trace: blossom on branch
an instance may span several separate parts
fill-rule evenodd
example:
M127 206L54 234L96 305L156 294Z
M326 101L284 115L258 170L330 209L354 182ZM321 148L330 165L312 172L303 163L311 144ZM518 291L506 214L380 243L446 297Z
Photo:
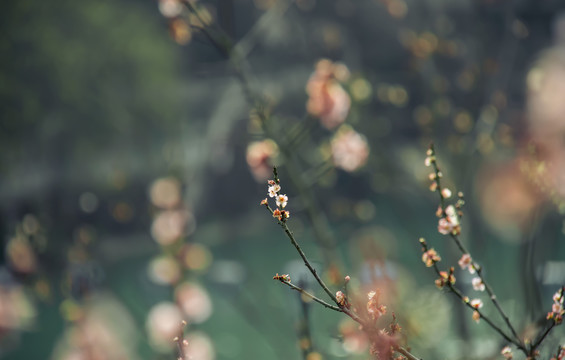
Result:
M339 305L344 306L346 305L346 295L341 291L337 291L336 294L336 299Z
M470 304L473 308L478 309L482 308L483 304L482 300L478 299L474 299L470 301Z
M288 197L287 196L283 194L280 194L276 196L276 204L277 206L282 208L286 207L288 201Z
M269 197L273 198L273 197L277 196L277 193L281 191L281 188L279 184L274 184L271 186L269 186L268 191Z
M512 360L513 358L513 356L511 348L508 346L507 346L502 349L501 353L504 357L504 358L508 360Z
M472 285L475 291L484 291L485 289L485 285L480 277L476 277L472 279Z
M433 248L432 249L425 251L422 256L422 260L426 265L427 267L431 267L435 263L441 261L441 258Z
M372 291L368 293L368 295L367 310L372 319L377 320L382 314L383 316L386 312L386 307L385 305L379 304L379 292Z
M458 263L462 270L468 269L468 271L472 274L476 273L475 272L475 270L472 259L470 255L466 253L465 255L464 253L458 262Z
M449 284L453 285L456 281L455 277L453 274L453 268L451 268L450 272L442 271L440 273L440 278L435 280L435 283L437 287L441 289L442 288L446 285Z
M562 288L556 292L553 297L552 311L547 314L547 319L553 319L556 324L560 324L563 320L563 316L565 315L564 302L565 295L564 290L565 288Z
M445 210L445 217L439 219L438 226L438 230L441 234L446 235L450 234L455 235L460 234L461 230L457 213L455 207L452 205L448 205Z

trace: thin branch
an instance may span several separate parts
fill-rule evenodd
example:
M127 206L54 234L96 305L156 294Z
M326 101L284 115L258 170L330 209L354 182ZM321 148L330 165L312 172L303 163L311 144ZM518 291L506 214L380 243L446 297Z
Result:
M293 245L296 249L303 261L305 265L309 270L312 274L318 283L326 293L330 297L334 303L339 304L335 296L329 289L322 279L321 279L316 270L311 264L289 228L284 220L278 220L278 224L282 227L285 233ZM272 215L273 211L269 205L264 205Z
M500 305L491 287L487 282L483 274L482 267L478 265L473 261L471 266L476 270L477 274L485 286L485 288L492 302L519 344L519 347L525 351L525 345L518 335L509 318ZM436 191L439 195L443 218L447 216L446 211L445 199L442 191L441 180L441 172L437 163L435 149L432 143L429 148L431 152L430 156L435 175ZM460 240L457 234L451 232L450 236L462 253L470 255L469 251L465 247Z
M333 310L339 312L343 312L342 309L336 306L330 304L312 294L300 287L295 285L289 281L284 281L286 280L279 279L280 282L287 285L288 286L292 289L297 291L316 302L317 302L325 307Z
M543 331L535 342L531 345L531 349L532 351L536 349L543 341L545 338L551 331L556 325L555 321L552 321L550 325Z
M477 311L482 319L497 332L507 341L514 344L523 351L525 352L527 351L524 345L519 341L510 337L506 334L485 315L478 309L474 307L468 302L468 298L465 296L448 280L446 284L450 291L456 295L465 305L474 311ZM441 277L441 272L436 262L433 262L433 267L437 275ZM425 251L429 251L426 242L419 242Z

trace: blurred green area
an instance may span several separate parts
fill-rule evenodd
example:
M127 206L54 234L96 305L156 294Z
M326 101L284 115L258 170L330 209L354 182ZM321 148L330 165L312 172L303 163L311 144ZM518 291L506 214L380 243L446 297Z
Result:
M258 204L268 194L259 168L277 164L292 216L288 222L307 254L329 281L333 277L307 215L307 203L291 180L290 161L298 162L302 180L329 222L343 274L349 274L361 297L380 283L416 355L428 359L496 359L505 343L482 322L477 325L452 295L435 289L433 272L423 266L417 239L422 235L442 255L442 265L457 265L458 250L437 232L437 196L429 191L428 170L423 163L428 142L435 141L446 185L467 195L462 239L481 265L506 311L527 337L543 325L554 292L565 280L565 194L563 186L565 111L557 94L565 93L563 7L559 1L485 1L349 0L280 2L263 0L199 1L198 7L228 33L246 53L257 91L269 100L279 145L286 134L295 134L294 161L277 154L248 107L232 67L198 31L163 15L177 10L175 1L19 1L0 4L0 201L0 359L173 359L176 355L172 339L180 330L180 318L188 319L186 334L194 359L301 359L297 327L303 316L298 294L271 279L275 273L286 274L321 295L282 231ZM345 128L331 129L304 115L309 94L304 90L320 58L343 62L351 74L341 85L351 102ZM367 341L340 315L312 304L307 307L313 349L324 359L367 359ZM360 133L371 150L365 164L352 172L338 164L331 145L351 128ZM556 329L541 352L545 356L565 337L564 328ZM458 284L472 294L471 276L457 270ZM271 156L253 154L252 149L272 150ZM502 324L493 308L484 310Z

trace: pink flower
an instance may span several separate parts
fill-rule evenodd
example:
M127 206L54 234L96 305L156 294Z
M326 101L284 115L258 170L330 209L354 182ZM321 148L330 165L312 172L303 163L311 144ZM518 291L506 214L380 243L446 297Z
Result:
M474 311L472 315L473 320L474 320L478 323L480 319L480 313L478 311Z
M444 198L446 198L446 199L451 197L452 195L452 194L451 190L447 188L443 188L441 193Z
M450 204L445 210L445 217L439 219L438 226L438 230L441 234L446 235L450 234L457 235L461 232L458 216L454 206Z
M311 76L306 86L306 91L309 96L307 104L307 111L312 115L319 118L323 126L331 130L344 122L349 112L351 102L349 96L345 91L337 80L340 69L343 69L343 65L337 65L326 59L317 62L315 71Z
M167 209L172 209L176 207L180 204L181 200L181 184L176 178L172 177L165 178L160 178L154 181L150 188L150 197L152 204L160 208Z
M463 254L458 263L462 270L467 269L472 274L476 273L475 272L475 271L472 259L470 255L468 254Z
M386 312L386 306L379 304L379 293L374 291L372 291L368 293L368 295L367 310L372 319L378 319L382 314L383 316Z
M442 259L441 258L433 248L423 253L422 257L422 261L426 264L427 267L431 267L434 263L438 262Z
M213 307L212 302L208 293L205 289L196 283L188 282L184 282L175 289L175 298L179 307L191 323L201 323L207 320L213 314Z
M331 141L331 150L333 161L335 166L348 172L352 172L363 166L367 161L370 150L366 140L364 136L358 133L350 127L343 125L336 133Z
M271 159L278 155L278 147L274 141L267 139L267 140L252 142L248 145L246 159L252 174L257 181L261 182L267 179L272 173Z
M552 311L547 314L547 319L552 319L554 320L556 324L560 324L563 320L563 316L565 315L565 310L563 306L564 304L564 295L563 297L564 288L562 288L554 294L553 298L554 302L552 305Z
M442 288L446 285L451 283L451 285L455 284L456 280L455 276L453 274L453 268L451 268L450 272L442 271L440 273L440 277L437 279L435 281L436 286L441 289Z

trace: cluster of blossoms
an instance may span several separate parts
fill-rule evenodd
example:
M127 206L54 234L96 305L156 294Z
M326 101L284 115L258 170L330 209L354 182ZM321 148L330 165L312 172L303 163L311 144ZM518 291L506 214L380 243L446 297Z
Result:
M475 274L476 270L476 266L473 261L471 257L468 253L464 253L458 262L459 266L463 270L467 269L470 274ZM483 281L480 277L474 277L472 280L472 286L475 291L484 291L486 287Z
M351 306L351 305L348 300L347 296L344 292L340 291L337 291L336 293L336 297L337 303L341 306L349 309Z
M455 205L449 205L444 208L443 205L443 200L451 198L452 194L451 190L447 188L441 188L440 183L440 179L442 178L442 174L437 165L435 154L431 147L427 152L427 156L425 160L425 164L428 168L433 165L434 171L428 175L431 182L430 189L433 192L438 191L442 199L442 204L438 208L436 215L440 218L438 222L438 231L444 235L459 235L461 232L461 228L459 219L462 215L461 209L464 204L463 193L459 192L458 195L459 198Z
M480 314L477 310L483 307L483 303L482 300L478 299L474 299L469 301L470 305L475 309L476 309L473 313L472 318L478 323L480 318ZM465 300L468 301L467 297Z
M276 218L280 221L284 221L290 217L290 212L283 209L287 206L288 200L287 195L281 193L281 187L277 180L268 180L268 193L269 197L274 198L276 203L277 207L276 209L272 211L272 216ZM266 198L259 203L262 205L268 206L268 199Z
M444 271L440 271L440 277L434 281L436 285L440 289L449 284L454 285L456 281L456 279L453 273L455 268L451 267L449 272Z
M454 206L450 205L445 208L444 216L441 217L438 222L438 230L441 234L446 235L452 234L453 235L459 235L461 231L458 214ZM442 190L448 190L447 188Z
M373 320L377 320L382 315L386 314L386 306L382 304L379 304L379 293L374 291L372 291L368 293L367 311L369 315Z
M547 319L553 319L556 324L560 324L563 320L563 316L565 315L564 303L565 293L565 287L563 287L555 293L553 297L554 302L552 306L552 311L547 314Z
M432 248L423 253L422 257L422 261L424 262L427 267L431 267L434 264L442 260L441 259L441 258L437 252Z

